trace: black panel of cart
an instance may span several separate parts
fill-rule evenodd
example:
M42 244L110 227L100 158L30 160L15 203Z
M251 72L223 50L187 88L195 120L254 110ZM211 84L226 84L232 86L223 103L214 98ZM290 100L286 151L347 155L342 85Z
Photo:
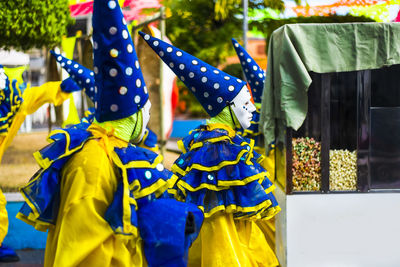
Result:
M288 194L301 193L326 193L400 191L400 65L393 65L379 69L332 73L310 73L312 83L308 90L308 107L307 116L301 127L296 131L290 128L286 128L286 136L284 146L278 146L276 152L276 172L277 182L284 186Z

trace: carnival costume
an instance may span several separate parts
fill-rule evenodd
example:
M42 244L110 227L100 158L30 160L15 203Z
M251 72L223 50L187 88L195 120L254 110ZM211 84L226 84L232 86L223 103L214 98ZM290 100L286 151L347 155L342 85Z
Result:
M270 179L273 183L275 179L275 144L269 144L268 156L265 148L264 139L262 133L259 129L259 125L261 102L265 78L265 72L240 44L236 40L232 38L232 43L239 58L242 69L252 93L253 98L257 109L253 114L253 118L251 122L251 126L247 129L243 129L238 133L255 141L255 151L266 156L265 160L263 162L263 166L270 174ZM258 222L259 227L261 228L272 250L275 250L275 222L274 218L265 222Z
M176 74L194 94L203 107L212 118L206 124L194 129L188 136L178 143L182 153L173 165L172 170L179 178L174 189L169 191L175 194L176 198L188 203L193 203L203 210L205 218L199 237L195 242L189 252L189 266L271 266L271 260L269 252L265 249L268 245L263 234L254 222L258 220L267 220L273 217L280 209L272 193L274 187L268 178L268 172L263 169L260 164L264 157L254 151L254 141L236 134L234 129L238 121L231 106L232 102L243 90L247 91L245 82L221 71L177 48L147 34L139 33L160 57Z
M72 80L65 80L62 82L49 82L37 87L28 87L22 93L16 80L10 81L7 76L2 65L0 65L0 78L2 85L0 88L0 164L4 153L16 135L26 116L33 113L45 103L52 103L57 106L61 104L69 97L69 93L81 89L71 86ZM8 231L8 217L6 209L6 200L0 188L0 260L8 261L13 259L10 250L2 251L2 243ZM3 254L7 256L2 257Z
M67 58L51 50L50 52L51 54L61 66L63 68L67 71L71 78L75 81L76 85L82 88L85 92L88 97L94 105L95 84L94 77L94 72L75 61ZM155 133L150 130L151 129L146 128L143 138L137 146L145 148L156 152L159 150L157 142L157 137ZM81 120L91 123L94 117L94 112L91 111L91 107L86 113L86 117Z
M202 222L203 215L197 207L166 198L165 190L176 181L176 176L162 166L162 157L149 150L130 144L130 139L139 139L146 125L145 118L149 108L148 94L129 32L117 1L111 0L95 0L93 9L94 71L95 82L94 93L95 119L91 125L85 122L66 129L56 130L51 133L50 138L51 144L35 154L41 169L21 191L27 201L18 214L19 218L41 230L49 229L45 255L45 266L186 266L188 248L196 237Z

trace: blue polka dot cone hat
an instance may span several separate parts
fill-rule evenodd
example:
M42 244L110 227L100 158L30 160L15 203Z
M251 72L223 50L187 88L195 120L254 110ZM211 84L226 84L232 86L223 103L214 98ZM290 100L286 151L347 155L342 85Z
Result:
M158 55L185 84L192 92L208 114L213 117L220 113L235 97L246 84L245 82L218 69L208 64L184 51L158 39L142 32L139 33Z
M95 86L95 112L96 120L100 122L121 119L136 113L144 106L149 97L131 37L128 30L120 7L118 1L114 0L95 0L93 7L93 46L94 60Z
M265 75L264 71L247 52L236 40L232 38L232 42L238 56L240 60L241 66L252 91L253 98L255 103L261 103L261 98L264 86Z
M50 52L60 64L68 73L73 80L82 88L84 89L88 97L94 102L95 91L95 87L94 74L91 70L74 61L67 58L51 50Z

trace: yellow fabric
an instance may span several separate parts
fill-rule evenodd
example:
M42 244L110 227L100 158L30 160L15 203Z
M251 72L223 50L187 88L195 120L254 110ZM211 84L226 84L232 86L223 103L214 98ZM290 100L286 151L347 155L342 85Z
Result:
M267 156L265 148L261 147L255 147L255 151L260 154L263 155L264 155L264 160L261 162L260 163L262 167L268 171L270 175L268 177L271 182L274 183L275 179L275 149L272 149Z
M265 170L266 169L269 173L270 174L268 178L273 183L274 183L275 177L275 149L272 149L266 157L265 152L266 154L265 148L261 147L255 147L256 152L265 156L264 160L261 163L261 164ZM257 224L260 228L264 234L269 245L272 250L275 250L275 218L271 218L270 220L266 221L257 221Z
M238 120L237 120L236 116L232 110L230 106L226 106L220 113L210 119L205 122L208 124L223 124L228 125L231 129L239 128L241 127ZM232 118L233 116L233 120L232 122ZM232 117L231 115L232 113Z
M76 40L78 36L74 36L70 37L67 38L65 37L62 38L61 45L62 49L65 53L65 57L71 59L73 58L73 56Z
M8 230L8 216L6 208L6 199L0 188L0 246L1 246L4 239L7 234Z
M17 80L18 83L24 83L22 75L25 70L26 70L28 66L21 66L13 68L3 67L5 71L5 72L8 77L11 83L11 81L15 80L13 79Z
M78 124L80 121L77 109L75 105L73 94L70 94L69 97L69 106L68 115L65 121L63 122L62 127L64 128L68 125Z
M221 213L205 219L201 230L199 236L193 244L189 251L189 267L216 267L227 266L231 267L270 266L278 266L279 264L274 253L269 247L267 241L256 223L252 221L234 220L232 214Z
M24 92L22 96L23 102L14 117L11 125L5 137L0 144L0 164L5 151L11 143L25 119L26 115L32 114L41 106L46 103L52 103L57 106L61 104L68 98L69 94L62 91L60 86L61 82L48 82L38 87L28 87Z
M271 218L270 220L266 221L256 221L258 227L260 228L264 235L269 246L272 251L275 251L276 244L275 237L275 218Z
M111 159L111 148L128 144L114 136L104 135L97 125L92 125L89 129L94 135L101 138L88 141L82 149L74 155L64 166L61 173L61 196L59 212L55 227L49 230L45 254L45 266L61 266L65 267L72 266L147 266L142 250L142 239L136 235L131 236L117 235L104 219L105 212L111 203L118 184L118 170L113 165Z

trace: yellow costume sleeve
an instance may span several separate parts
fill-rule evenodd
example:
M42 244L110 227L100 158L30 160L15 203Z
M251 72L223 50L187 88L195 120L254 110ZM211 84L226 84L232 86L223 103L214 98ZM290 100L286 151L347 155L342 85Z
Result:
M8 216L6 208L6 199L0 188L0 246L1 246L4 239L7 234L8 230Z
M82 150L74 155L64 166L61 173L62 177L59 212L55 227L49 230L45 255L45 266L146 266L142 250L142 242L139 236L125 236L116 234L104 218L105 211L112 201L118 182L116 172L101 142L97 140L92 140L87 142Z
M38 87L28 87L24 92L22 96L23 98L23 102L14 117L11 125L3 141L0 140L0 164L3 155L5 151L11 143L25 119L27 114L28 115L33 113L41 106L46 103L52 103L57 106L63 103L69 97L69 93L66 93L62 91L60 86L61 82L48 82Z
M41 106L46 103L52 103L57 106L63 103L69 97L69 93L62 92L60 85L61 85L61 80L56 82L48 82L38 87L28 87L24 92L22 96L23 98L23 102L19 111L23 111L26 115L34 113Z

